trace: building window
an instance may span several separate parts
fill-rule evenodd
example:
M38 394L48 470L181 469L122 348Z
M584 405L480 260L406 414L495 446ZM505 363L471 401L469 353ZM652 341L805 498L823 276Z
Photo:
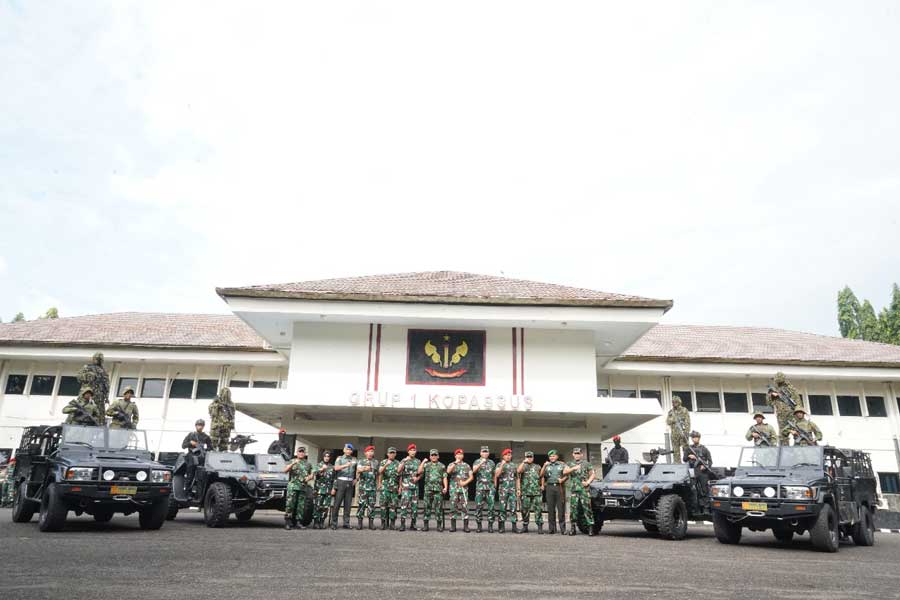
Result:
M837 398L839 413L842 416L862 416L861 408L858 396L846 395L838 395Z
M833 415L833 409L830 395L817 395L811 394L809 397L809 407L811 415Z
M60 379L60 383L58 391L58 396L77 396L80 390L80 384L77 377L73 376L62 376Z
M696 392L697 412L720 412L721 410L719 399L719 394L716 392L701 392Z
M661 394L660 390L653 390L641 389L640 394L640 398L651 398L656 399L661 407L662 403Z
M13 374L8 376L5 390L5 394L12 395L20 395L24 394L27 380L27 375Z
M613 389L612 396L615 398L636 398L636 390L630 389ZM256 383L253 384L256 386Z
M118 383L117 396L119 397L123 396L124 390L129 387L133 389L136 393L138 385L138 378L120 378Z
M262 388L273 389L277 388L278 382L276 381L260 381L258 380L253 382L253 388Z
M751 396L753 412L759 412L765 414L770 414L774 412L774 408L766 403L767 393L752 393Z
M609 389L607 388L598 388L597 393L598 397L609 397Z
M218 380L214 379L199 379L197 383L197 390L196 399L211 399L215 398L218 392Z
M747 413L747 393L725 392L724 396L725 412L736 413Z
M249 380L232 380L229 385L229 387L234 388L249 388Z
M174 379L171 384L169 398L184 399L190 399L192 396L194 379Z
M165 387L165 379L157 378L145 378L142 383L141 396L143 398L163 398Z
M879 476L882 493L888 493L895 494L900 493L900 476L896 473L879 473Z
M30 391L30 395L41 395L48 396L52 395L52 391L55 383L55 376L49 375L33 375Z
M866 396L866 403L869 417L887 417L886 404L885 406L884 398L879 396Z
M693 411L692 393L689 391L672 391L673 400L676 396L681 399L682 405L690 411Z

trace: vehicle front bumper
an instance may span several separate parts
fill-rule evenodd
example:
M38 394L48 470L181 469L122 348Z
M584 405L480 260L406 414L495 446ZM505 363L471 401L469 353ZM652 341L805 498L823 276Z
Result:
M742 519L764 521L790 521L807 518L816 517L822 505L815 502L794 501L778 499L752 500L729 498L712 498L711 503L711 510L715 513L719 513L727 516L732 520Z
M167 498L171 492L171 485L149 484L120 485L116 484L98 484L94 482L65 482L56 484L62 497L67 503L76 504L86 501L94 504L99 502L111 504L135 502L141 504L152 503L158 500Z

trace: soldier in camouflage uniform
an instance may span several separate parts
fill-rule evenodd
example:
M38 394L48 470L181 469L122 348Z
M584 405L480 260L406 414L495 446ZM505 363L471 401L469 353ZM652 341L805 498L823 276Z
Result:
M747 441L753 441L756 446L777 446L779 437L774 428L770 425L763 422L765 418L764 414L760 412L754 413L755 424L750 426L745 436Z
M411 518L410 530L415 532L418 506L418 484L419 478L418 471L421 461L416 458L417 448L415 444L409 444L406 457L400 461L399 467L401 496L400 501L400 515L401 523L399 531L406 531L406 518Z
M517 486L516 467L511 464L512 450L508 448L503 450L501 461L494 469L494 481L498 491L498 500L496 509L499 533L504 533L506 519L512 523L512 533L519 533L517 526L516 501L517 500L516 491Z
M365 458L358 461L356 472L358 487L357 530L361 530L363 526L363 517L368 516L368 530L374 530L374 513L376 505L377 478L379 465L378 461L374 459L375 447L369 444L364 450Z
M335 476L334 466L331 462L331 452L327 450L322 454L322 461L316 466L315 489L315 509L313 527L315 529L324 529L328 514L329 509L332 505L334 492L333 488Z
M792 399L797 406L801 406L801 399L799 393L796 389L786 378L784 373L779 371L775 374L773 389L768 392L766 399L766 403L774 408L777 418L779 437L779 445L785 446L789 445L789 433L784 432L792 418L792 409L788 398Z
M2 490L2 494L0 494L0 506L5 507L10 507L14 504L16 490L15 477L16 459L13 457L8 460L6 471L6 476L3 483Z
M424 525L422 530L427 532L429 528L429 521L432 515L435 519L438 531L442 532L444 528L443 496L447 493L448 483L445 465L439 461L439 453L437 449L431 449L429 453L429 461L423 461L418 468L417 472L420 478L424 477Z
M84 388L90 388L94 393L94 401L99 411L99 415L105 415L106 411L110 388L110 381L109 376L103 365L104 357L100 351L93 355L91 363L83 366L79 371L77 376L83 394Z
M305 529L303 522L305 514L306 502L312 491L310 483L315 476L312 465L308 461L305 447L301 446L297 449L295 459L286 465L282 472L289 473L285 510L285 529L289 530L293 528Z
M382 460L378 469L379 477L378 485L380 489L380 509L382 530L389 528L394 529L397 516L399 501L399 463L396 459L397 449L389 446L387 453L387 458Z
M464 453L460 447L454 451L455 461L448 466L447 472L450 477L450 500L452 508L451 512L450 531L455 533L457 518L463 518L464 532L469 533L469 521L467 487L475 477L471 467L463 461Z
M576 447L572 451L573 459L564 470L564 474L570 476L570 528L569 535L573 536L577 534L577 528L578 524L585 528L590 536L595 535L593 513L588 487L595 477L595 473L591 464L583 460L581 449Z
M93 390L90 388L85 388L81 390L80 397L72 400L62 409L63 414L68 415L65 424L95 426L105 424L105 420L102 418L97 406L93 401Z
M689 412L682 404L682 399L678 396L673 396L672 402L673 408L669 410L667 417L666 422L670 429L670 435L673 451L672 455L676 463L682 463L682 450L688 446L687 434L690 430L691 426L691 420Z
M541 467L534 462L534 452L526 451L524 460L516 469L519 476L517 483L517 494L520 500L523 524L522 533L528 533L530 514L534 511L535 522L538 528L538 534L543 534L542 496L543 486L541 482Z
M557 531L557 519L558 521L560 534L565 534L565 514L566 506L565 483L568 478L563 473L566 466L565 462L560 460L557 449L550 449L548 453L548 460L541 469L542 483L542 489L546 490L547 503L548 507L549 533L554 535Z
M794 419L788 423L782 433L785 437L793 435L794 443L795 446L802 446L817 445L823 438L821 431L812 421L806 419L805 411L801 406L797 406L794 412ZM801 430L810 440L805 439L801 434Z
M214 450L224 452L228 450L228 442L231 436L231 433L234 428L235 410L234 404L231 399L231 393L229 387L223 387L219 393L209 405L208 409L211 419L211 425L210 436L212 440Z
M480 450L480 458L473 463L473 473L476 479L475 512L477 528L477 532L482 532L482 518L485 512L488 520L488 532L493 533L494 503L495 489L494 476L495 463L489 457L490 450L488 446L482 446Z
M106 411L106 415L111 417L109 428L117 428L136 429L139 419L139 413L136 404L133 400L134 391L132 387L126 387L123 393L123 398L114 401Z

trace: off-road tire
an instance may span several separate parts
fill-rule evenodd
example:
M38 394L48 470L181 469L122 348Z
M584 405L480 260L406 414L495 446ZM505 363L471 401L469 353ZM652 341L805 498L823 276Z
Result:
M43 494L40 507L39 520L39 529L43 532L48 532L59 531L64 527L68 511L68 509L60 496L59 489L56 483L49 483Z
M225 483L219 482L215 482L209 486L204 499L204 517L207 527L223 528L231 512L232 500L231 490Z
M776 540L780 543L785 544L789 544L793 539L795 533L792 529L785 527L773 527L772 532Z
M604 517L603 512L598 510L593 510L594 523L592 528L595 535L600 534L604 524Z
M99 509L92 515L94 520L99 523L106 523L110 521L113 517L114 513L112 510L104 509Z
M659 529L657 525L653 523L646 521L642 521L642 524L646 531L653 534L659 534Z
M179 511L178 503L173 493L169 495L167 502L167 509L165 519L170 521L175 519Z
M852 527L851 534L854 543L859 546L872 546L875 542L875 532L873 511L868 506L862 506L861 520Z
M682 498L676 494L668 494L661 497L657 503L657 525L659 533L662 537L674 540L680 540L686 537L688 527L687 522L687 508Z
M310 495L306 495L305 505L304 509L303 518L299 522L305 527L309 527L313 520L314 514L314 501Z
M18 523L25 523L30 522L37 508L36 503L27 499L26 494L27 486L27 482L22 481L19 485L12 508L12 521Z
M235 515L237 521L242 523L249 522L252 518L257 508L252 508L243 511Z
M713 518L714 532L717 540L723 544L738 544L741 538L742 530L741 526L729 521L725 515L718 513L714 513Z
M169 509L169 505L167 500L158 500L149 507L142 509L139 513L139 525L142 530L156 530L160 529L166 520Z
M813 547L817 550L824 552L837 552L839 549L839 520L833 508L828 504L824 504L820 510L814 524L810 529L810 536Z

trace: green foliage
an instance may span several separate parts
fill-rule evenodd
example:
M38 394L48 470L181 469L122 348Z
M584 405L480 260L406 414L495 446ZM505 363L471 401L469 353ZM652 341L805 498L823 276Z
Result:
M877 315L873 306L867 299L861 304L850 288L846 285L838 294L838 322L842 337L846 338L880 342L900 345L900 286L894 283L892 289L891 300L888 306L884 307Z
M858 299L849 287L845 286L838 294L838 321L841 334L844 338L857 339L860 337L859 323L859 315L860 307Z
M12 322L23 322L25 321L25 317L23 313L22 312L18 312L14 317Z
M46 312L40 319L55 319L59 318L58 309L55 307L50 307Z

